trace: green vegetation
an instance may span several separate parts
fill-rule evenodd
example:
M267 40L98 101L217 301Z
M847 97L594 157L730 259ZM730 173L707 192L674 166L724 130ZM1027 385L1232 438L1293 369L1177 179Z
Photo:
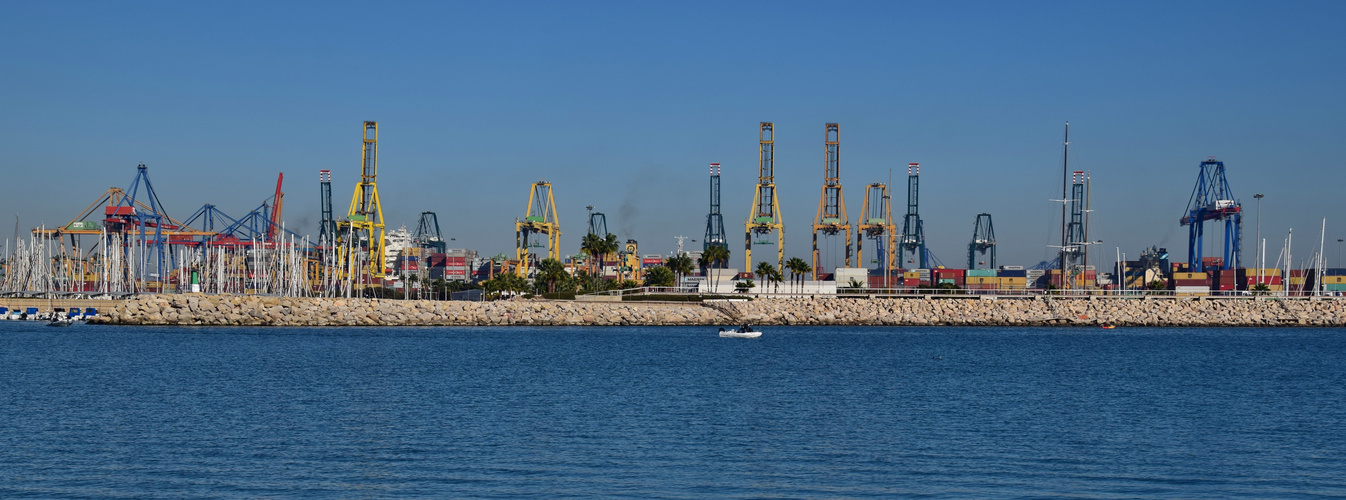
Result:
M676 278L673 271L664 266L655 266L646 270L644 282L644 286L651 287L669 287L673 286Z

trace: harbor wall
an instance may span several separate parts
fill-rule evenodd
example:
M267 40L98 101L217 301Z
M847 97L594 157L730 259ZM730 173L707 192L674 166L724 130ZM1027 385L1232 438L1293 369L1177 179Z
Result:
M319 298L286 298L233 295L182 294L178 295L148 295L125 301L115 301L96 322L131 325L414 326L577 325L617 326L624 325L838 325L979 326L1096 325L1102 323L1130 326L1346 326L1346 299L1283 299L1117 298L1071 299L1049 298L903 298L875 299L804 298L688 303L551 301L521 299L489 302Z

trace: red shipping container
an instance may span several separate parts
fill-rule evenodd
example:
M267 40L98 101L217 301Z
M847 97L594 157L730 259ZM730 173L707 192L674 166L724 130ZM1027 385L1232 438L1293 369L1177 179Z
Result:
M903 279L903 285L910 287L920 286L920 280L916 278L911 278L909 279Z
M641 262L643 266L644 265L659 265L663 263L663 259L659 258L642 258Z
M135 216L134 207L124 206L108 206L105 210L106 216Z
M1270 285L1279 285L1283 284L1282 277L1280 276L1264 276L1259 279L1255 276L1250 276L1246 278L1245 283L1249 285L1255 285L1260 282L1260 283Z

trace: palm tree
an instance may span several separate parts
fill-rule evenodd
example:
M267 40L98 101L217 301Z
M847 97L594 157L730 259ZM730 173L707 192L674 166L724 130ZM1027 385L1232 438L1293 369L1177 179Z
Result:
M687 254L682 254L669 258L665 260L665 266L670 270L674 272L677 278L676 284L681 286L681 278L692 271L694 266L692 259Z
M769 286L777 272L774 266L763 260L756 268L755 273L760 279L764 287Z
M588 233L582 238L581 250L589 256L587 266L591 274L594 274L593 267L595 262L602 251L603 239L597 235L592 233Z
M716 291L715 270L721 265L729 260L730 256L729 250L726 246L717 244L707 247L704 251L701 258L702 262L709 270L711 287L712 292Z
M802 283L806 275L812 271L812 267L807 262L800 258L796 257L791 257L786 263L786 268L789 269L792 275L792 286L797 278L800 288L802 291Z
M554 293L556 283L567 275L564 265L559 260L548 258L541 261L538 266L536 278L542 280L546 283L548 293Z

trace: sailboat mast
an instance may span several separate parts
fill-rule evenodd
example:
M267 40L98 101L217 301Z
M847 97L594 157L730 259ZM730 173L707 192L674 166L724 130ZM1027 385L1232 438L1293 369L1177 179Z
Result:
M1061 243L1059 259L1060 264L1061 288L1063 289L1068 288L1067 272L1066 268L1067 262L1066 256L1067 250L1067 233L1066 229L1067 219L1067 206L1069 202L1068 189L1068 173L1069 123L1066 121L1065 130L1065 136L1063 144L1062 202L1061 219Z

